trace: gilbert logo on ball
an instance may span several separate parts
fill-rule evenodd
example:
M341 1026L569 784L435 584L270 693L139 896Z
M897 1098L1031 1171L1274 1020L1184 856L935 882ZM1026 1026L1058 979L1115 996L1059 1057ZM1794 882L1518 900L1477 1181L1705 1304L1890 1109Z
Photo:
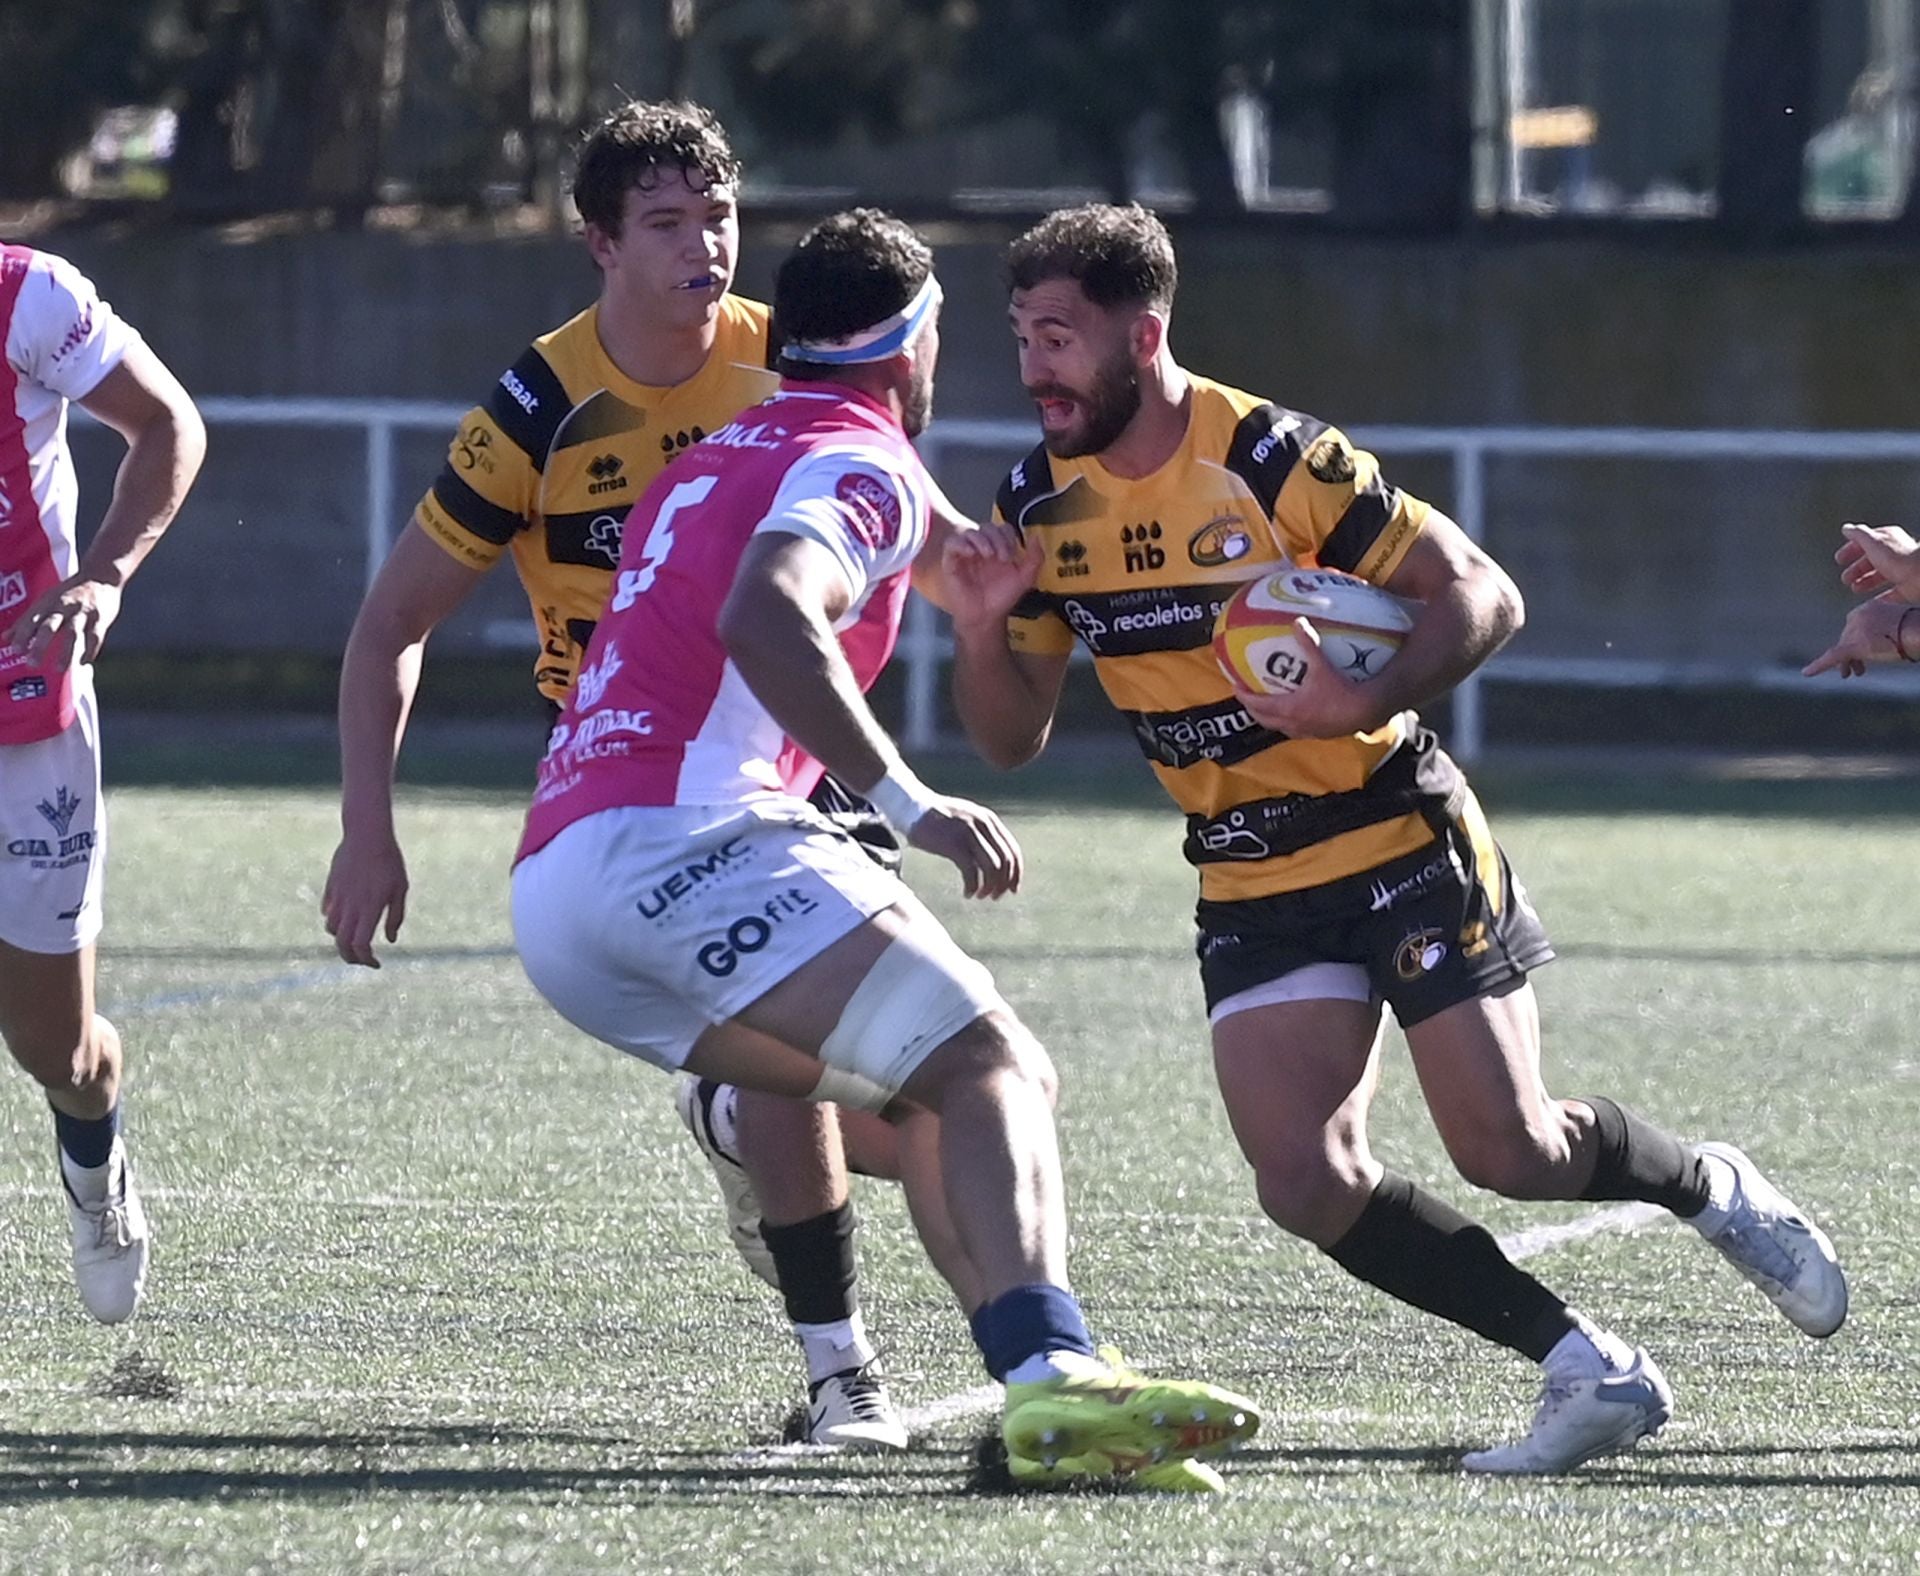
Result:
M1287 693L1298 687L1307 673L1312 649L1294 633L1294 620L1304 614L1320 637L1325 658L1350 679L1361 683L1375 677L1396 652L1413 620L1400 600L1359 578L1332 571L1287 569L1242 586L1222 608L1216 620L1212 646L1223 669L1249 689L1262 693Z

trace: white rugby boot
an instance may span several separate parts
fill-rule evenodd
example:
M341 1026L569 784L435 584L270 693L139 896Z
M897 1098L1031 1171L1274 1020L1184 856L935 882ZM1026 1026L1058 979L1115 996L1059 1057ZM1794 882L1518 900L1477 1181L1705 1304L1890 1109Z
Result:
M1730 1201L1720 1206L1718 1200L1691 1223L1800 1330L1816 1338L1830 1337L1843 1325L1848 1309L1848 1288L1830 1239L1772 1184L1740 1149L1726 1143L1708 1142L1697 1146L1701 1154L1718 1159L1731 1169L1735 1180Z
M806 1443L869 1451L905 1451L910 1438L873 1363L837 1372L810 1384L804 1439Z
M134 1314L142 1297L148 1265L151 1234L145 1211L132 1181L130 1163L124 1140L116 1135L107 1165L107 1191L103 1200L83 1202L76 1198L62 1168L62 1183L67 1199L72 1238L74 1273L82 1301L93 1318L107 1324L123 1322Z
M682 1073L676 1092L676 1110L712 1169L725 1207L730 1240L753 1274L777 1291L780 1287L773 1259L761 1234L762 1212L753 1185L740 1162L721 1141L717 1103L733 1099L733 1087Z
M1673 1392L1647 1351L1636 1349L1630 1366L1623 1372L1581 1376L1548 1370L1533 1422L1527 1435L1506 1445L1465 1455L1461 1464L1466 1471L1485 1474L1530 1475L1565 1473L1594 1457L1631 1448L1638 1440L1656 1433L1672 1416Z

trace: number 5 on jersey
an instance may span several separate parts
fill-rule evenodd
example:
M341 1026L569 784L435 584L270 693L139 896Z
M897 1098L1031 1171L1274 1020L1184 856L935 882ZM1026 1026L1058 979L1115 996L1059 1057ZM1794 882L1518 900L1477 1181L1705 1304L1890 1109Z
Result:
M642 547L639 566L619 573L610 606L612 612L623 612L652 587L658 572L674 545L673 520L677 511L701 503L716 485L717 475L707 475L676 484L663 500Z

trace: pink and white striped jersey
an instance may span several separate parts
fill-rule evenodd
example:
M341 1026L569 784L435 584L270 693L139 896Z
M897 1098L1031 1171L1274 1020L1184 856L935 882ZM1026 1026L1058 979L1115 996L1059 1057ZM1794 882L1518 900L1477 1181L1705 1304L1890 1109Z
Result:
M550 739L518 857L537 851L573 821L614 806L729 804L767 793L808 794L823 770L782 732L730 662L716 627L748 540L759 531L786 533L816 541L835 555L854 595L835 632L863 691L874 682L894 648L908 587L907 572L928 535L930 487L924 468L897 422L882 405L841 384L786 383L774 397L742 413L670 465L632 507L610 602L592 637L572 696Z
M98 296L89 280L65 260L20 245L0 245L0 443L0 634L33 599L75 574L77 485L67 440L67 404L89 395L120 362L138 336ZM28 743L56 736L73 722L75 688L91 684L91 669L80 664L64 672L31 665L23 655L0 646L0 744Z

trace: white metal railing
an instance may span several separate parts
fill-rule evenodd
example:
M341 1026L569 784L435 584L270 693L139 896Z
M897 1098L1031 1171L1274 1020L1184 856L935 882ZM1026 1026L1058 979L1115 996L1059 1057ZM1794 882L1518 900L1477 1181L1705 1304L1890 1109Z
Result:
M1451 515L1474 540L1483 540L1487 523L1486 464L1489 455L1680 460L1920 461L1920 432L1611 427L1435 427L1362 424L1346 429L1369 448L1393 455L1445 454L1452 462ZM208 398L198 403L209 424L307 426L359 429L366 439L365 520L366 578L370 583L397 530L394 434L422 430L449 436L469 406L454 403L340 398ZM1449 748L1463 760L1475 759L1483 743L1482 685L1487 682L1547 683L1615 688L1720 685L1768 690L1800 683L1798 672L1777 666L1502 656L1457 687ZM907 668L902 743L917 750L939 745L939 679L953 648L934 608L914 598L899 648ZM941 419L918 442L935 474L955 451L986 449L1012 461L1033 445L1036 429L1022 420ZM1908 675L1871 673L1849 685L1850 692L1914 694Z

